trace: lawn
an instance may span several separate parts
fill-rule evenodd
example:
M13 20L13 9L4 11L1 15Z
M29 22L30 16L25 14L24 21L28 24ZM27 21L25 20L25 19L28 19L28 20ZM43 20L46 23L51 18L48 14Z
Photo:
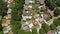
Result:
M2 23L6 23L6 19L2 19Z
M49 21L50 19L51 18L47 18L46 21Z
M6 27L3 27L3 31L7 31Z
M47 15L47 11L43 11L45 15L46 13Z
M2 16L0 16L0 21L2 18Z
M40 6L40 4L36 3L36 4L31 5L34 7Z
M30 23L33 23L33 19L29 20L26 20Z

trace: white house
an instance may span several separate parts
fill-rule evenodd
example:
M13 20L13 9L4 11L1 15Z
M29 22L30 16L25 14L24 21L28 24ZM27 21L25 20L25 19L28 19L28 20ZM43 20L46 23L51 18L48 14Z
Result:
M32 6L30 5L27 7L32 8Z
M28 25L30 29L31 28L34 26L33 23L31 23Z
M11 13L12 9L8 8L8 9L7 13Z

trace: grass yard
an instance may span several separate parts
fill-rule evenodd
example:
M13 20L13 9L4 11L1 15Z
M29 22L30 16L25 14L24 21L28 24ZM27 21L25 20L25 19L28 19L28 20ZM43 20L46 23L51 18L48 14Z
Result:
M2 16L0 16L0 21L2 18Z
M51 18L47 18L46 21L49 21L50 19Z
M2 19L2 23L6 23L6 19Z
M7 31L6 27L3 27L3 31Z

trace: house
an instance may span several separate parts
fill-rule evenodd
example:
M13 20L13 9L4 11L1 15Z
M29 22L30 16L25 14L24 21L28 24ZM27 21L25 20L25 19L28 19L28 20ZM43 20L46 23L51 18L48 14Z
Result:
M28 16L28 19L32 19L32 16Z
M53 18L54 14L54 9L53 11L48 9L48 12Z
M28 10L28 5L25 4L24 6L24 10Z
M12 9L8 8L8 9L7 13L11 13Z
M5 23L6 31L4 31L4 34L7 34L11 29L10 25L6 24Z
M27 14L25 10L24 10L23 9L23 14L21 15L26 16Z
M36 13L35 18L38 18L39 16L39 14L37 14Z
M58 34L57 30L55 33L54 31L54 34Z
M8 2L8 0L3 0L6 2Z
M44 4L44 0L40 0L40 4Z
M13 34L13 33L10 29L9 34Z
M44 0L38 0L36 1L41 3L39 4L44 4Z
M30 12L28 10L23 10L23 15L25 16Z
M27 16L22 16L22 20L27 21L25 20L29 17Z
M32 6L30 5L27 7L32 8Z
M31 28L34 26L33 23L31 23L28 25L30 29Z
M8 32L9 31L4 31L4 34L7 34Z
M29 5L27 4L29 4L29 0L25 0L25 4Z
M25 13L29 13L29 11L27 10L25 10Z
M43 18L46 19L49 17L48 14L43 14Z
M26 21L25 23L28 25L29 23Z
M7 6L8 8L12 8L13 4L14 3L9 3Z
M31 29L33 27L33 23L31 23L29 24L28 22L24 22L26 23L22 24L22 28L25 30Z
M39 21L40 22L44 21L44 18L40 18Z
M8 6L6 7L11 8L12 8L14 1L15 0L8 0Z
M41 9L41 10L45 10L46 9L45 4L44 5L40 5L42 6Z
M45 10L46 8L44 2L46 0L38 0L36 1L40 3L40 7L38 7L42 9L40 10Z
M11 28L10 25L9 25L6 27L8 32L9 30L10 32Z
M40 8L44 6L40 6L37 8L42 9Z
M48 20L50 21L47 21L48 26L49 25L53 24L53 20Z
M7 15L8 19L11 19L11 14L9 14Z
M24 30L28 30L29 28L27 24L25 22L23 25L22 23L22 27Z
M39 22L38 19L35 19L34 21L34 25L38 25Z
M59 31L60 33L60 25L56 27L57 31Z
M8 3L13 3L13 0L8 0Z
M34 1L30 0L29 3L36 3Z

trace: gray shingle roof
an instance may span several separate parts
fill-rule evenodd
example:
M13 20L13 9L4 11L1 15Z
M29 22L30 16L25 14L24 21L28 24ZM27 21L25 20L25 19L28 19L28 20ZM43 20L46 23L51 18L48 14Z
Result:
M9 8L7 13L11 13L11 10L13 10Z
M29 4L29 0L25 0L25 4Z
M44 21L44 18L40 18L39 21L40 22Z
M60 31L60 25L55 28L59 31Z

